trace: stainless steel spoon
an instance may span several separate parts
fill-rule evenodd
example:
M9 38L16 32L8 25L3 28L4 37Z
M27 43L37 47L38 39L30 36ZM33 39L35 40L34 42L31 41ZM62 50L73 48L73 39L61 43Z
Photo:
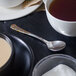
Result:
M64 41L48 41L38 36L27 31L19 27L15 24L12 24L10 28L16 31L20 32L24 34L26 34L32 37L36 38L40 40L46 44L49 50L54 51L59 51L65 48L66 44Z

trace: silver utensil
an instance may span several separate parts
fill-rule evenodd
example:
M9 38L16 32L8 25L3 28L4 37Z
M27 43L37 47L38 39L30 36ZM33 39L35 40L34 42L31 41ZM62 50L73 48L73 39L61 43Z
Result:
M49 50L54 51L59 51L65 48L66 44L64 41L48 41L38 36L27 31L19 27L15 24L12 24L10 28L14 30L22 33L30 36L36 38L40 40L46 44Z

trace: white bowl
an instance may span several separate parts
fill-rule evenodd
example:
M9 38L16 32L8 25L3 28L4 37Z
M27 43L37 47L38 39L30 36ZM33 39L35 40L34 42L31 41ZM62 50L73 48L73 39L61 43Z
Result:
M0 0L0 6L3 7L7 8L14 7L19 5L26 0Z
M49 7L53 0L43 0L45 5L46 12L47 18L52 27L58 32L64 35L69 36L75 37L74 36L76 37L76 21L66 21L59 19L55 17L49 13Z

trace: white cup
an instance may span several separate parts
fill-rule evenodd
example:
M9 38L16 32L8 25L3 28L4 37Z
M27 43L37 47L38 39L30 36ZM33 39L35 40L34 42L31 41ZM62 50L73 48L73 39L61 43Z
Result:
M14 7L19 5L26 0L0 0L0 6L3 7L7 8Z
M74 37L76 36L76 21L67 21L61 20L53 16L49 13L49 7L51 3L53 0L43 0L44 4L45 4L46 14L49 22L54 29L58 32L64 35Z

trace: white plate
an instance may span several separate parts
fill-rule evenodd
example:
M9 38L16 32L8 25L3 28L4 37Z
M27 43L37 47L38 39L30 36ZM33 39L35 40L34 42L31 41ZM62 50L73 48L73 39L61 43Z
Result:
M27 15L31 13L37 9L41 4L39 5L35 5L30 7L24 8L22 8L22 5L18 6L14 8L9 8L11 9L0 7L0 21L9 20L16 19Z

